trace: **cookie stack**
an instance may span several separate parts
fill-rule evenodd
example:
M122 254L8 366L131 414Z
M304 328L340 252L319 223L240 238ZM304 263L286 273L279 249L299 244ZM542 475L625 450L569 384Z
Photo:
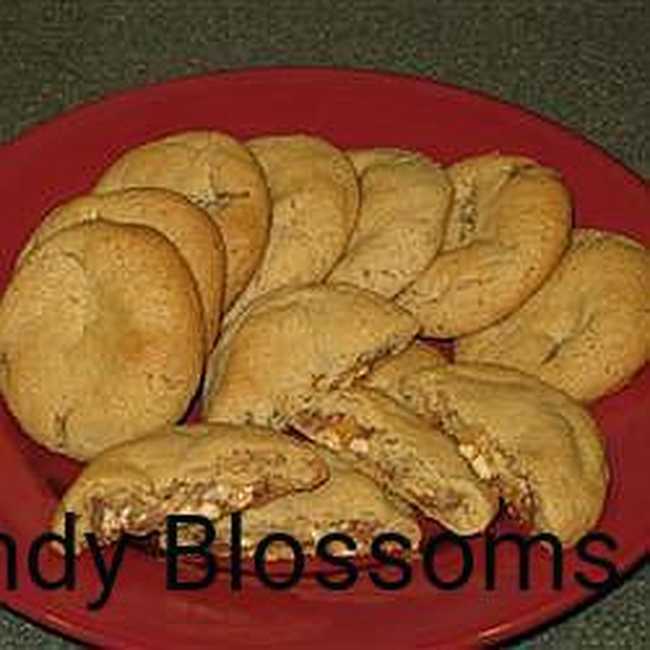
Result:
M421 535L416 518L428 517L461 536L484 532L503 505L534 530L551 533L570 546L596 524L604 504L609 476L603 438L585 404L622 387L650 359L650 253L643 245L618 234L572 228L571 198L558 173L526 157L491 154L465 159L445 169L421 153L384 148L343 152L319 137L303 135L264 136L243 144L220 132L191 132L172 135L123 153L89 192L48 213L23 249L0 305L0 386L7 404L27 434L51 450L89 463L59 505L52 527L60 530L66 510L77 513L80 551L84 532L93 532L107 545L124 532L140 535L163 531L165 516L178 512L200 514L218 523L234 512L245 511L243 549L251 553L256 540L273 531L291 534L313 553L319 538L330 532L349 532L357 541L357 554L368 553L373 536L387 529L405 534L416 548ZM454 340L454 364L424 339ZM197 393L201 398L201 424L182 424Z

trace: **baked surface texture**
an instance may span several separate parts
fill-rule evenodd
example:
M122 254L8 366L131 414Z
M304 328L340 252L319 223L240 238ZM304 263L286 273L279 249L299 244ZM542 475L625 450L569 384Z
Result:
M126 152L106 170L96 185L95 191L99 193L121 189L140 187L156 187L178 192L206 211L219 227L225 243L227 262L227 273L224 303L227 308L246 285L258 264L265 248L268 236L270 208L268 190L262 170L245 146L229 135L213 131L191 131L174 134L142 145Z
M50 449L78 459L90 459L108 447L133 438L163 424L172 423L181 418L198 386L205 355L205 331L201 304L191 271L170 241L156 231L145 226L92 221L61 230L36 247L22 260L0 303L0 387L10 409L30 436Z
M209 421L246 422L274 428L284 428L292 414L302 411L319 393L351 380L377 359L401 350L411 342L418 330L417 322L404 310L374 293L348 285L309 285L298 289L288 288L280 289L255 301L227 328L210 357L203 395L203 418Z
M604 506L609 478L604 439L595 422L586 409L562 392L547 385L536 378L514 370L488 365L458 363L422 369L396 383L384 383L383 388L393 397L445 432L472 466L477 476L488 484L493 485L521 519L531 524L535 530L552 533L566 545L572 545L596 524Z
M120 190L100 195L84 195L58 206L47 215L34 232L20 255L19 262L36 246L60 230L84 222L97 220L144 225L159 231L175 245L192 272L197 285L203 306L209 348L218 334L222 311L226 266L224 245L219 229L206 213L181 195L167 190L148 188L137 188L128 190Z
M374 482L335 456L319 449L319 455L326 460L329 471L329 477L326 482L313 490L287 495L262 506L246 510L242 519L242 550L245 555L251 555L262 538L271 533L280 532L288 534L297 539L306 555L314 555L319 540L330 533L345 533L356 542L356 549L352 552L340 543L330 543L327 548L338 555L353 555L360 558L369 554L373 539L380 534L388 531L401 534L410 541L412 550L416 550L422 535L414 514L410 507L396 497L388 495ZM268 560L292 560L292 551L285 544L273 544L268 549L266 556ZM221 551L229 552L229 539L230 523L226 518L219 529L225 544Z
M272 217L268 245L251 281L228 315L226 319L230 322L254 299L278 288L321 282L342 255L357 221L359 191L353 167L343 152L322 139L305 135L262 136L246 143L265 172L272 201Z
M362 384L393 396L399 395L412 376L429 369L434 369L449 362L437 348L420 341L416 341L401 352L379 360L373 365L371 370L362 380Z
M447 169L454 188L454 199L441 252L415 282L397 296L396 301L419 318L426 336L448 338L474 332L491 324L515 310L541 285L558 262L568 243L571 220L571 200L557 173L527 158L493 154L464 159Z
M282 434L253 427L196 424L184 426L165 427L135 441L124 444L107 451L89 464L64 496L52 519L52 530L63 530L65 512L73 512L77 517L77 551L82 550L84 533L94 532L102 545L113 541L123 532L139 535L165 531L165 517L171 514L197 514L216 521L229 513L265 503L294 491L313 489L328 478L327 464L308 446Z
M358 222L344 255L327 278L329 282L350 284L372 290L390 299L413 282L434 258L442 245L452 198L452 186L444 170L422 154L405 150L387 149L354 150L347 153L359 178L361 193L361 200Z
M484 531L497 513L498 501L496 493L476 476L468 463L459 452L455 443L438 427L379 391L365 387L350 387L329 392L319 397L315 404L292 420L293 426L316 443L329 449L383 487L411 504L427 517L432 518L457 534L468 535Z
M513 367L534 375L581 401L591 401L622 388L650 358L650 252L639 243L621 235L589 229L575 229L570 248L547 282L518 310L505 319L478 333L458 339L455 349L456 359L498 364Z

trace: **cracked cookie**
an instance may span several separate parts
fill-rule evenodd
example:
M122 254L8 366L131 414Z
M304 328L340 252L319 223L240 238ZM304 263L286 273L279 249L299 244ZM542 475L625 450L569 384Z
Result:
M442 245L452 198L452 187L445 171L422 154L398 149L372 149L347 152L359 178L361 190L361 201L358 222L344 255L328 277L328 282L347 283L372 290L388 298L392 298L412 282L428 266Z
M446 364L416 372L391 387L385 385L391 396L440 428L452 440L483 482L496 488L513 511L536 530L555 534L564 545L572 545L596 524L603 508L609 477L604 440L596 424L586 409L563 393L532 377L515 370L480 364Z
M358 557L369 556L373 539L382 533L389 532L401 534L411 542L411 549L416 551L422 536L414 513L409 506L398 498L387 494L373 481L355 470L332 454L320 449L318 453L327 462L329 477L327 481L313 490L290 494L265 505L246 510L242 518L242 551L245 557L252 555L259 542L268 534L280 532L290 535L299 542L306 555L315 555L317 545L320 539L331 533L344 533L356 541L356 548L353 552L342 544L333 542L328 545L329 550L339 556L349 555ZM270 561L292 559L291 550L282 544L271 544L265 557ZM216 549L218 553L229 553L229 521L225 518L219 529L219 536L225 542Z
M505 319L476 334L460 338L456 343L455 353L459 360L492 363L516 368L536 376L581 401L590 401L621 388L650 358L650 253L642 244L620 235L589 229L578 229L574 231L572 244L558 267L543 286L518 310Z
M362 473L454 532L464 536L484 531L498 511L498 499L495 493L476 476L454 442L437 427L409 410L381 392L365 387L358 386L331 391L321 395L306 409L292 418L291 425L314 442L331 450Z
M416 335L418 326L415 320L404 310L374 293L348 285L309 285L298 289L288 288L278 290L253 302L224 333L210 357L203 397L203 416L206 420L256 424L281 429L291 415L303 409L313 400L316 393L350 381L356 376L364 373L374 360L399 351L408 345Z
M100 220L113 222L138 224L151 227L167 237L177 248L192 272L202 301L209 349L217 336L221 320L226 264L224 246L220 231L204 211L196 207L181 195L165 190L147 188L111 192L101 195L87 195L76 198L57 207L48 214L34 232L18 260L24 259L32 248L62 229L87 221Z
M441 252L416 280L396 297L396 301L419 319L425 335L438 338L449 338L474 332L491 324L515 310L541 285L557 264L568 243L571 224L571 203L567 190L556 173L527 158L496 155L486 155L464 160L450 167L448 173L454 188L454 199Z
M52 529L59 532L63 529L65 512L75 513L77 520L77 553L84 549L84 533L95 533L101 546L111 544L123 533L142 536L165 531L165 518L171 514L191 514L204 516L214 522L233 512L262 505L292 492L313 489L328 478L327 464L306 444L274 431L227 425L196 424L176 427L167 427L141 438L106 451L87 466L60 502L52 521ZM181 527L182 534L188 535L192 532Z
M205 356L205 331L201 304L191 271L168 238L145 226L91 220L59 231L31 250L17 269L0 303L0 387L9 407L27 434L50 449L84 461L109 447L181 418L198 386Z
M152 187L166 189L180 193L208 213L220 229L226 249L227 267L224 307L228 307L247 284L259 262L267 242L270 211L268 191L262 170L246 147L227 134L209 131L190 131L175 134L142 145L126 152L106 170L94 189L97 193L139 187Z
M247 145L264 170L269 185L272 202L272 217L268 245L262 259L249 284L226 317L229 324L254 299L281 287L294 287L322 281L343 253L357 220L359 193L353 166L343 153L322 139L304 135L262 137L249 141Z

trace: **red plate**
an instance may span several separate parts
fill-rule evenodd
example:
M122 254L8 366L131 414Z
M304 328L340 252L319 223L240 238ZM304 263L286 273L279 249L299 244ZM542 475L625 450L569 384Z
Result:
M209 128L227 131L240 138L275 132L309 132L327 137L340 147L391 145L422 150L446 164L465 155L496 150L526 154L561 170L574 195L577 223L620 231L650 243L649 190L644 181L586 140L529 112L477 94L425 80L376 73L320 69L267 69L192 78L118 95L64 115L0 149L0 203L3 209L0 277L4 286L15 255L45 211L59 202L89 189L103 168L125 149L177 130ZM208 590L182 593L165 590L164 566L137 551L128 553L107 607L93 614L84 605L97 594L98 583L88 557L79 561L77 590L48 592L33 585L26 574L26 547L46 526L59 492L77 474L78 466L37 448L20 431L6 411L0 409L0 471L0 531L11 534L19 545L18 591L6 591L0 564L1 598L5 603L39 622L84 640L114 647L227 647L232 650L256 647L311 648L422 648L459 647L518 634L593 596L573 578L578 569L599 580L603 572L582 562L574 551L564 553L565 587L553 592L548 581L550 557L535 553L531 590L518 589L516 553L499 555L497 591L485 591L481 539L471 540L475 566L470 580L458 591L444 591L430 585L418 563L411 584L401 591L379 591L363 573L354 589L343 592L327 592L309 577L288 592L272 592L247 575L241 593L230 593L228 575L221 575ZM618 549L608 555L621 571L629 567L647 551L648 530L647 473L647 414L650 403L650 372L647 367L626 390L599 403L593 410L606 434L613 475L606 511L598 528L616 539ZM436 555L437 566L452 568L458 555L451 549ZM55 570L55 561L47 556L45 563Z

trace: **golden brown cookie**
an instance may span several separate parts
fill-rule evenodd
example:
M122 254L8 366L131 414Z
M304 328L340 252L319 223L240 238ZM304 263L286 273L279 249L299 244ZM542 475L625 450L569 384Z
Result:
M474 332L495 322L518 308L544 281L557 264L567 245L571 223L571 204L567 190L556 173L527 158L496 155L488 155L466 159L450 167L448 172L454 187L455 196L442 251L414 283L397 296L396 301L419 318L425 335L441 338L453 337Z
M409 381L413 374L449 363L442 353L433 346L417 340L404 350L394 355L381 359L373 365L371 370L362 380L364 385L378 390L390 395L400 394L404 383Z
M395 388L391 396L442 429L472 465L475 472L487 485L495 486L520 517L531 524L535 530L554 534L565 545L572 545L595 525L603 509L609 476L603 438L595 422L584 408L563 393L532 377L511 369L479 364L442 364L436 367L418 371Z
M87 221L102 220L120 223L132 223L151 227L163 234L175 245L191 270L196 281L203 306L209 348L216 337L220 325L226 268L224 244L219 230L205 212L180 195L166 190L146 188L111 192L101 195L82 196L60 205L49 213L35 231L21 255L21 260L36 246L61 229Z
M422 154L396 149L371 149L347 152L359 178L361 190L361 200L358 223L344 255L327 278L329 282L350 284L372 290L390 299L414 281L433 259L442 245L452 198L452 187L445 171Z
M268 245L260 264L249 284L228 315L227 322L231 322L254 299L278 288L299 286L322 281L343 253L357 220L359 197L357 182L352 165L343 153L322 139L302 135L259 137L248 142L248 146L263 168L268 181L272 202L272 222Z
M331 533L345 533L356 542L356 549L352 552L341 544L331 543L327 549L340 556L349 555L360 557L369 555L373 539L382 533L389 532L401 534L410 541L412 550L417 549L421 538L421 533L413 512L408 505L397 498L384 492L370 479L355 471L332 454L325 454L319 450L319 454L326 460L329 470L329 479L316 489L288 495L262 506L246 510L242 518L242 551L245 556L252 555L260 541L267 535L278 532L288 534L298 541L306 555L314 555L319 540ZM291 559L291 549L283 544L271 544L265 556L270 561ZM230 522L225 518L219 526L220 539L225 543L219 546L218 551L229 553Z
M398 351L407 346L417 332L417 323L407 312L372 292L347 285L309 285L298 289L288 288L278 290L255 301L224 333L211 355L204 392L203 415L206 420L256 424L281 429L292 414L305 408L319 391L328 389L363 373L374 360Z
M215 522L229 513L262 504L295 491L313 489L328 478L327 464L307 445L282 434L252 427L196 424L182 427L166 427L139 439L108 450L89 464L62 499L53 518L52 530L62 532L66 511L77 516L77 553L84 548L84 533L96 533L99 544L106 545L114 541L124 532L137 535L165 532L165 518L170 515L187 514L201 515Z
M310 407L292 419L291 424L299 431L318 444L327 447L356 469L414 506L424 514L436 520L457 534L468 535L485 530L498 510L498 496L476 476L454 442L438 428L380 392L366 387L351 387L322 394Z
M229 135L210 131L192 131L174 134L127 151L104 174L94 190L101 193L114 190L141 187L153 187L172 190L184 195L208 213L220 228L225 243L227 262L227 273L224 303L226 309L248 282L259 262L267 242L270 210L268 191L262 170L246 148Z
M588 229L574 230L572 245L558 267L544 285L517 311L498 323L476 334L458 339L456 347L456 357L461 360L494 363L519 369L536 376L581 401L590 401L621 388L650 358L650 252L639 243L620 235Z
M179 420L197 389L205 356L205 332L201 305L193 275L173 244L166 237L145 226L117 224L97 220L62 229L31 250L19 266L0 303L0 386L10 409L30 436L50 449L78 459L89 460L108 447L139 436L156 427Z

